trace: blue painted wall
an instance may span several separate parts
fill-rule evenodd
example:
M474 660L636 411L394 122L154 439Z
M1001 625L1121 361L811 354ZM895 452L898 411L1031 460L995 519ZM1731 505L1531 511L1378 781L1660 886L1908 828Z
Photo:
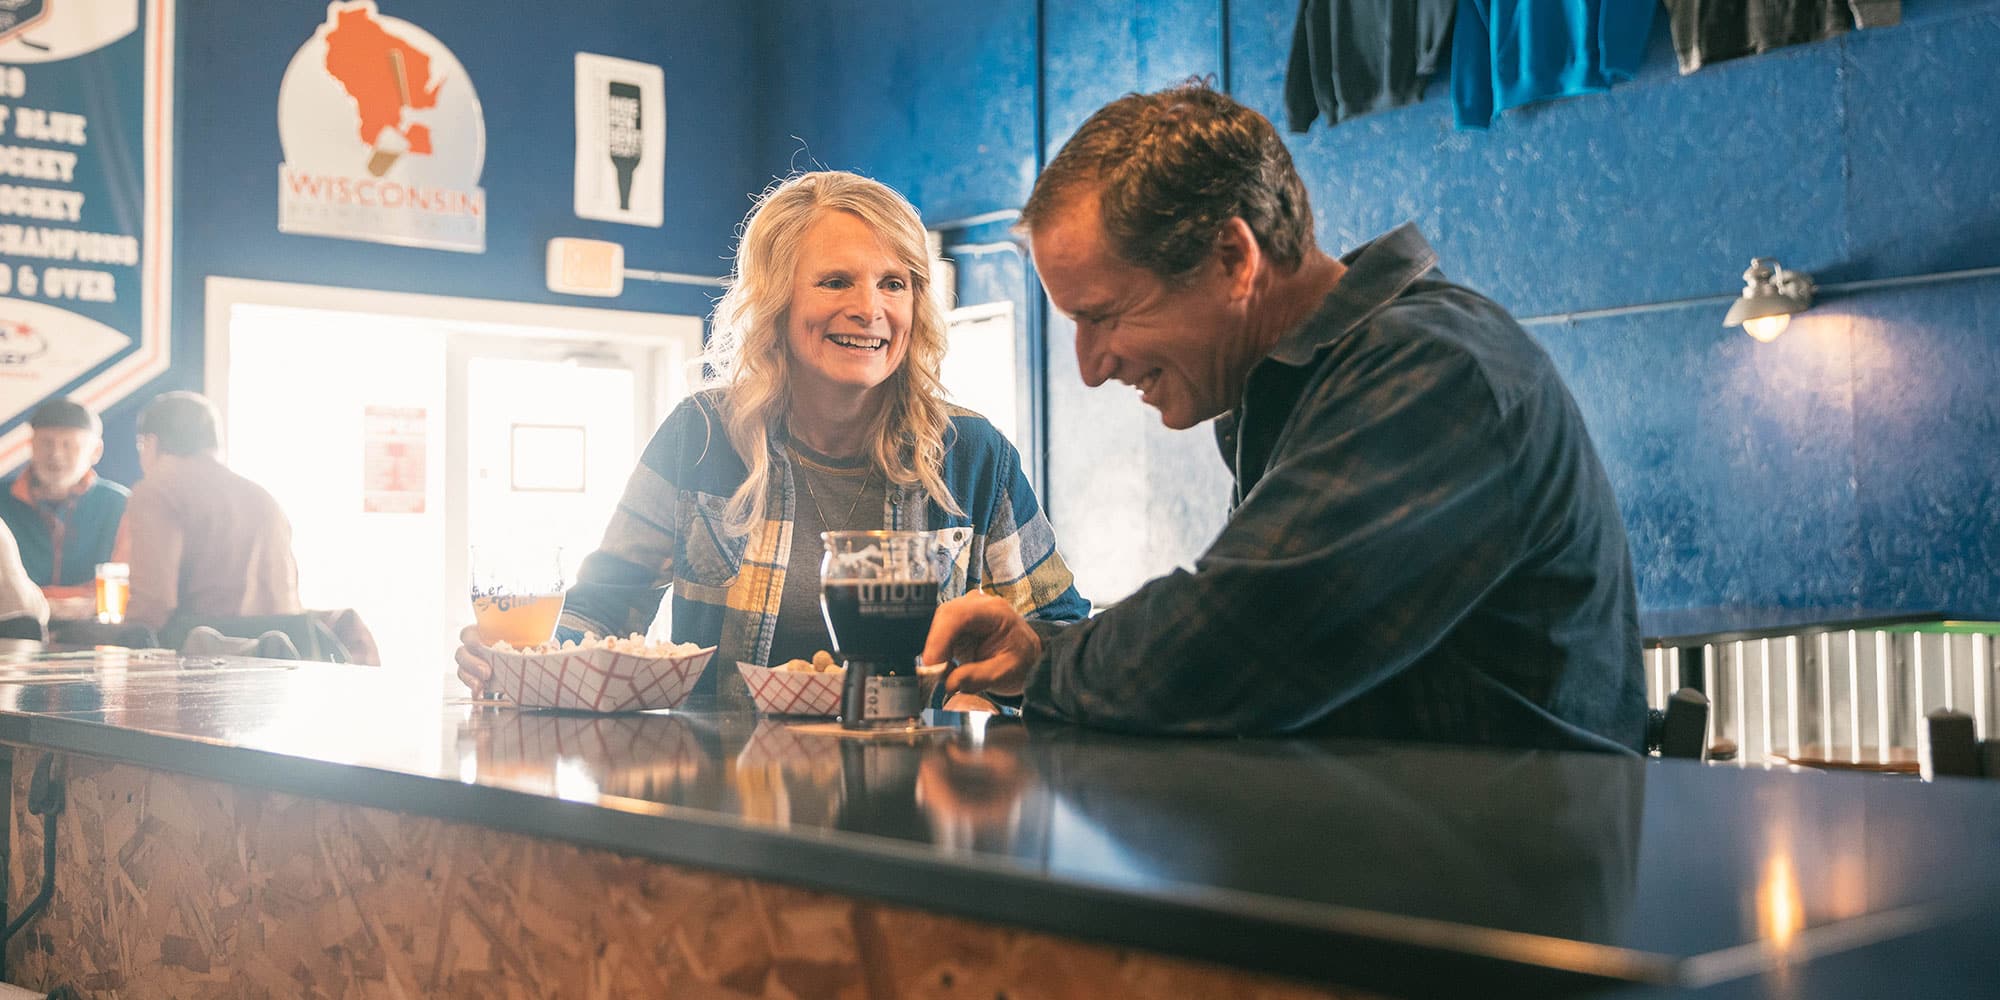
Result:
M544 244L561 234L621 241L631 267L709 275L725 273L732 234L758 182L751 66L756 24L752 11L738 4L662 4L633 0L577 0L538 8L534 16L474 0L379 0L381 12L421 26L454 52L471 78L485 113L487 150L482 181L488 200L487 250L479 255L280 234L277 229L279 143L275 113L279 82L295 51L327 17L325 0L212 0L179 5L173 370L107 414L107 474L128 482L138 474L132 428L138 410L155 392L201 386L205 316L204 281L211 275L469 297L706 315L710 297L697 287L631 283L617 300L552 295L544 284ZM665 223L658 229L580 220L572 214L573 55L580 50L663 65L668 95Z
M1426 102L1289 139L1308 181L1323 244L1341 251L1405 219L1416 219L1440 250L1446 271L1527 317L1730 293L1751 256L1770 255L1830 283L2000 264L2000 0L1905 0L1905 24L1678 75L1662 22L1641 77L1611 92L1510 113L1488 134L1454 132L1440 80ZM1574 388L1622 498L1646 608L1860 604L2000 612L2000 454L1994 390L2000 375L2000 280L1830 297L1772 346L1720 328L1719 305L1535 327ZM1219 2L1108 0L1056 4L1006 0L950 21L911 1L835 0L802 12L775 0L765 5L770 25L801 25L768 64L773 131L799 136L820 162L863 169L907 191L931 219L1019 207L1034 167L1037 124L1053 149L1104 100L1221 69ZM1170 434L1124 389L1083 390L1076 376L1071 333L1058 319L1049 332L1051 471L1047 500L1086 592L1101 601L1198 552L1223 519L1225 482L1205 433ZM1239 99L1277 119L1296 3L1289 0L1234 0L1228 23L1230 83ZM999 289L970 263L968 288L989 297ZM757 155L778 170L792 150L769 145Z
M859 169L899 187L934 221L1020 206L1034 177L1038 135L1051 150L1103 101L1223 67L1217 0L1000 1L961 9L901 0L656 5L632 0L579 0L544 20L500 16L473 0L384 0L384 12L416 22L453 49L475 80L487 115L488 252L470 256L277 233L276 87L290 56L325 15L321 0L217 0L180 6L174 371L107 416L110 475L135 476L130 424L145 395L200 384L206 277L216 275L539 302L568 301L543 290L542 243L556 234L621 239L635 267L720 274L749 194L788 170L820 164ZM1749 257L1773 254L1829 283L2000 264L2000 62L2000 0L1906 0L1906 24L1678 76L1662 30L1639 80L1609 93L1513 113L1487 135L1453 132L1439 85L1428 102L1291 138L1327 246L1341 250L1409 217L1439 246L1448 272L1529 316L1728 293ZM1989 280L1831 298L1769 347L1718 327L1717 306L1535 327L1576 390L1621 495L1648 608L1849 603L2000 611L2000 466L1993 387L2000 384L2000 282ZM1057 316L1049 329L1049 505L1086 592L1102 601L1199 552L1224 518L1227 481L1205 433L1167 433L1128 390L1081 388L1067 327ZM569 211L571 54L582 49L662 64L670 91L667 225L657 231L576 220ZM1234 0L1228 25L1230 82L1239 99L1277 117L1295 4L1289 0ZM1031 302L1023 262L1005 251L963 257L962 300ZM695 288L637 285L607 307L704 314L709 296ZM953 241L992 244L1006 235L993 225L952 234Z
M1021 204L1033 182L1035 28L1033 0L999 0L976 4L943 4L913 0L817 3L762 0L758 42L759 113L765 116L758 153L767 177L820 166L855 170L893 184L932 218L948 219Z

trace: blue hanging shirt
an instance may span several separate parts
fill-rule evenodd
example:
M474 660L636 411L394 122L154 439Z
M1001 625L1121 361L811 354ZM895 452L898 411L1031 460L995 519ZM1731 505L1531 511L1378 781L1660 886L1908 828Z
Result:
M1458 0L1451 80L1456 125L1463 129L1485 130L1500 111L1540 101L1608 90L1613 83L1631 80L1642 63L1658 5L1657 0Z

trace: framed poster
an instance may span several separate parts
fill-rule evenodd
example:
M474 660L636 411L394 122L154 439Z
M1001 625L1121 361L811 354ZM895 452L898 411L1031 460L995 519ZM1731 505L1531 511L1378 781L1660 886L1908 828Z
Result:
M172 128L174 4L169 0L94 0L90 3L17 0L0 3L0 223L0 440L0 472L17 466L26 459L29 434L24 415L46 397L66 394L99 413L145 386L169 367Z
M587 481L587 428L580 425L552 425L516 423L510 429L510 489L516 492L547 492L584 493Z
M665 124L664 75L660 66L586 53L575 54L575 159L574 212L580 218L656 227L663 225Z
M426 509L427 457L427 412L425 408L369 405L364 408L363 510L367 513L424 513Z

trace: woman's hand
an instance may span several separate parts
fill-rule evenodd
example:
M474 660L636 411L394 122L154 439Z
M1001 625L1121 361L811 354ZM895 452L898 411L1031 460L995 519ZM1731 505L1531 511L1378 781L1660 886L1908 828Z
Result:
M454 659L457 666L457 676L468 688L473 698L484 697L485 688L492 678L490 659L491 650L480 642L476 626L468 625L461 632L461 647L456 651Z
M1005 696L1019 695L1023 691L1031 668L1042 658L1042 642L1023 617L1008 601L988 593L969 594L940 605L935 613L921 662L938 663L953 657L961 662L943 678L949 692L988 692Z

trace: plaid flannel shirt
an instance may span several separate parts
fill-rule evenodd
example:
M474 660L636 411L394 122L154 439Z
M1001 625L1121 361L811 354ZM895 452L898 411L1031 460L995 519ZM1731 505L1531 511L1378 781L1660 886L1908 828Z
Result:
M655 433L634 470L597 551L588 556L566 601L561 623L568 629L617 635L646 631L664 596L670 593L672 639L720 647L713 661L734 674L734 661L768 664L792 545L818 543L793 531L800 489L784 448L772 444L771 484L765 519L745 535L732 537L723 527L724 506L748 473L725 433L722 391L711 388L682 402ZM1075 620L1090 610L1056 549L1053 530L1038 505L1013 447L983 416L952 406L950 442L941 474L967 517L949 515L918 486L889 487L881 520L885 528L937 530L941 542L955 550L952 574L940 589L940 601L980 589L1001 596L1032 620Z
M1546 355L1497 304L1434 273L1436 254L1408 224L1348 254L1349 269L1312 319L1285 339L1250 373L1243 402L1216 426L1236 487L1231 518L1196 566L1155 580L1085 623L1040 627L1046 652L1028 680L1025 711L1110 728L1170 734L1311 734L1634 752L1642 747L1645 711L1633 573L1619 509L1574 402Z

